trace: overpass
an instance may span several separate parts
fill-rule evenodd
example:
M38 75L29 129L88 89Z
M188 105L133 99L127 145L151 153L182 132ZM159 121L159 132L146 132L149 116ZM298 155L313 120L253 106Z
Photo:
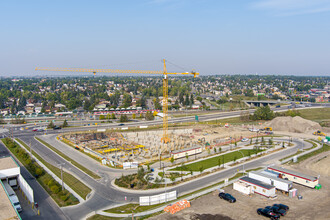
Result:
M243 102L245 102L248 106L253 107L257 107L271 105L275 105L281 102L269 100L258 101L252 100L243 100Z

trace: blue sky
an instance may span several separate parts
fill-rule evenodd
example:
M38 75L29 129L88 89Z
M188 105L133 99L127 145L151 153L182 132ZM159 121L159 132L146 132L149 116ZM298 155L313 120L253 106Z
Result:
M0 61L0 75L25 75L36 74L34 70L35 66L48 67L75 67L162 70L160 59L164 58L182 67L187 71L194 69L204 75L213 74L282 74L305 75L330 75L330 0L131 0L57 1L4 1L0 2ZM182 71L175 66L168 65L169 70Z

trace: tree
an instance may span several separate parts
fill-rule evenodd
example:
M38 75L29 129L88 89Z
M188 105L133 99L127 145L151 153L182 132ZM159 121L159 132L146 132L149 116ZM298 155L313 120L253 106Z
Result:
M215 146L214 149L214 153L216 153L217 152Z
M105 116L104 115L100 115L99 118L99 120L104 120L105 118Z
M111 114L111 119L116 119L116 117L114 113Z
M220 168L221 162L221 158L219 156L218 161L218 165Z
M252 120L271 120L275 117L274 113L270 108L268 105L266 106L257 108L257 109L251 117Z
M68 123L66 119L65 119L62 126L64 129L64 127L68 127Z
M136 119L136 114L134 112L132 115L132 119Z
M235 163L237 159L237 156L234 156L233 161Z
M120 117L120 122L128 122L128 118L127 115L122 114Z
M272 145L273 143L273 141L271 137L269 140L269 145Z
M220 146L218 149L219 153L223 150L222 149Z
M52 120L51 120L47 127L50 128L54 128L55 125L54 124Z
M170 160L170 161L172 164L173 165L175 161L174 157L172 156Z
M263 145L264 143L264 137L262 135L261 142Z
M145 115L145 119L148 120L154 120L154 116L152 112L148 111L147 111Z
M190 96L190 105L193 105L194 103L194 97L192 93Z
M204 169L203 165L202 167L201 165L199 168L200 173L202 173Z
M185 156L187 161L188 161L189 156L187 152Z

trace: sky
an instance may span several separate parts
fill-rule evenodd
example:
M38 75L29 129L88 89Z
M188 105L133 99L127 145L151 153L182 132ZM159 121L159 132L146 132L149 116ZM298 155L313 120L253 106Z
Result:
M243 74L318 75L330 76L330 0L102 0L60 0L52 1L48 0L10 1L0 0L0 76L19 75L28 76L44 73L34 71L35 67L71 67L152 70L163 70L161 60L166 58L168 71L180 71L184 72L194 70L202 75L221 74Z

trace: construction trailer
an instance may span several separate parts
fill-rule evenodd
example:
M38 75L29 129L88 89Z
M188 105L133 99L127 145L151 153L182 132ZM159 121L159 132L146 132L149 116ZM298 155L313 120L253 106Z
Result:
M187 156L190 156L195 155L201 153L202 153L202 147L190 147L192 148L188 148L180 150L173 151L170 153L172 158L176 159L183 158Z
M273 186L277 189L285 192L289 192L289 191L292 187L292 181L287 180L279 178L273 175L269 175L263 172L260 172L252 171L248 173L248 177L264 182Z
M319 184L319 178L317 177L312 176L304 174L294 171L284 168L277 166L271 166L267 167L267 171L268 170L279 173L279 178L285 179L293 182L299 184L312 188L316 188L314 187Z
M256 193L269 198L272 197L270 198L276 197L276 188L273 186L264 182L245 176L245 177L240 178L239 181L243 182L251 186L251 189L253 193Z
M237 181L233 183L233 189L242 193L246 195L249 195L253 193L252 190L252 186L244 182L240 181Z

